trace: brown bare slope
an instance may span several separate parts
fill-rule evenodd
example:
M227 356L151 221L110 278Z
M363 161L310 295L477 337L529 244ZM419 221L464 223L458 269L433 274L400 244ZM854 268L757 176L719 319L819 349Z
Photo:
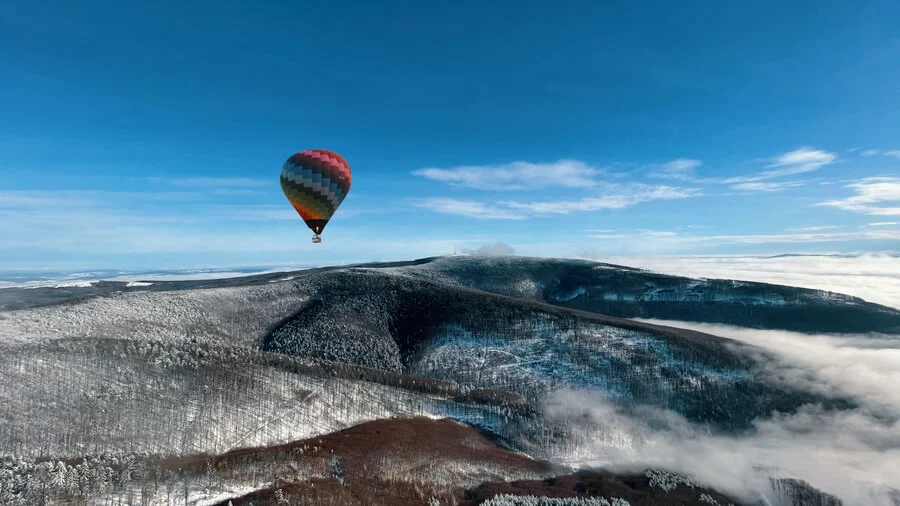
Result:
M445 504L456 503L464 488L489 480L506 480L514 477L529 478L547 477L559 471L549 464L503 449L471 427L446 419L437 420L418 417L405 419L385 419L365 423L331 434L278 446L241 449L216 456L200 455L184 459L170 459L162 463L163 470L199 477L212 471L221 480L232 482L263 482L275 484L242 497L223 501L223 505L277 504L278 495L283 495L289 504L343 505L408 504L426 504L432 496Z
M645 474L622 476L599 470L565 474L567 470L502 449L471 427L444 419L411 418L373 421L324 436L274 447L243 449L216 456L202 456L163 462L167 469L199 474L213 470L221 479L242 481L252 478L273 483L241 497L223 500L220 505L251 506L286 504L299 505L426 505L433 499L444 505L477 505L499 494L565 498L586 497L622 498L634 505L668 505L701 504L700 495L705 494L722 504L737 503L724 495L696 485L680 484L666 490ZM511 476L526 476L530 478L516 480Z

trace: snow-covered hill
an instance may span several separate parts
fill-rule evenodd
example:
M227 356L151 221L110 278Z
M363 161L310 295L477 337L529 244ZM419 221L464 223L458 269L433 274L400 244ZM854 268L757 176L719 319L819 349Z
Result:
M680 278L616 266L581 261L467 256L189 281L136 280L92 283L85 287L0 289L0 355L0 456L35 462L45 459L76 461L90 454L170 458L283 444L336 431L367 421L416 416L453 419L476 427L505 448L562 465L598 464L637 473L647 466L674 467L739 499L811 496L806 488L783 485L793 479L856 499L855 490L804 473L804 464L778 460L790 468L761 472L758 467L779 456L767 450L795 429L809 447L823 442L808 436L818 430L887 435L880 439L856 437L850 460L878 454L889 465L900 461L900 446L887 436L897 427L900 414L883 403L872 403L878 393L821 382L817 371L777 351L714 335L627 319L634 316L781 329L838 333L864 332L873 337L846 338L847 346L882 346L894 349L900 311L837 294L774 285ZM852 483L859 484L867 471L873 487L860 485L876 504L886 504L894 489L876 462L856 463ZM714 473L704 462L677 457L693 445L719 460L718 447L753 454L726 472ZM13 476L0 470L0 493L16 495ZM837 464L822 474L852 471ZM239 486L258 489L265 484L247 482Z

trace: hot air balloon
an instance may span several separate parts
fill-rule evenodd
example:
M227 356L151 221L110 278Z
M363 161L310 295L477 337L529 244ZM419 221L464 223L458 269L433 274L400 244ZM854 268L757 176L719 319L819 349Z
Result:
M331 151L320 149L300 151L289 157L282 167L280 177L281 186L288 200L306 224L315 233L312 240L315 244L321 242L320 234L347 194L351 185L352 177L349 165L343 157Z

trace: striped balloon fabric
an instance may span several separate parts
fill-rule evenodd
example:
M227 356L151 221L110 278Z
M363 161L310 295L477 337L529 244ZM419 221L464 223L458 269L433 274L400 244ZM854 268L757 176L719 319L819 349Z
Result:
M280 178L282 189L291 204L308 226L316 235L313 241L318 242L318 237L347 194L351 185L352 177L349 165L344 158L336 153L326 150L317 149L298 152L287 159L282 168Z

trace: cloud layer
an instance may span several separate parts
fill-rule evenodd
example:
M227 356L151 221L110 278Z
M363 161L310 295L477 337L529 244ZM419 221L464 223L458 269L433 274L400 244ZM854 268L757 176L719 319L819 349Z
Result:
M829 412L810 404L794 414L778 414L755 421L753 433L741 437L712 434L669 411L648 407L626 412L600 395L562 390L546 407L551 414L569 420L575 438L583 442L576 461L635 471L649 465L691 474L703 482L752 502L760 499L758 493L773 504L778 504L767 481L769 476L803 479L822 491L838 496L847 504L890 505L890 487L898 487L895 470L900 468L900 345L896 339L878 339L871 336L826 336L669 321L652 321L661 324L693 329L749 343L778 357L767 362L761 374L783 384L820 393L852 396L860 405L859 409ZM587 415L592 422L578 425L579 416Z
M667 256L639 255L623 257L586 252L581 256L595 260L638 267L658 272L691 277L733 279L786 285L825 290L857 296L869 301L900 309L900 256L873 253L858 255L827 256L821 255L774 257L744 256Z
M779 244L786 245L838 243L868 241L893 241L900 240L900 230L880 227L868 227L854 231L832 231L828 228L811 227L805 230L796 229L793 233L745 234L717 234L713 235L695 234L685 234L672 231L658 231L634 230L597 233L587 231L586 238L606 242L615 241L617 245L638 252L684 252L707 246L719 247L733 245L772 245Z

